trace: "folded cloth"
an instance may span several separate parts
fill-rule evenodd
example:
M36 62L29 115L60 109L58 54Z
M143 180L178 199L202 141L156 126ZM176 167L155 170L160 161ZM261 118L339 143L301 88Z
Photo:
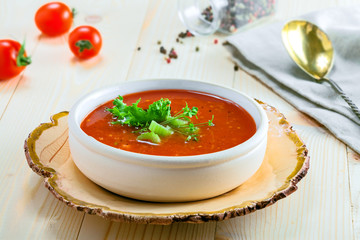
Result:
M228 37L226 47L231 53L234 59L241 68L258 78L299 110L317 120L338 138L358 153L360 153L360 121L347 104L332 88L327 82L317 82L299 68L290 57L283 44L281 36L281 31L286 22L284 21L262 26ZM317 25L326 32L333 44L335 51L333 68L328 76L336 82L356 105L360 108L360 7L329 9L311 13L295 19L309 21Z

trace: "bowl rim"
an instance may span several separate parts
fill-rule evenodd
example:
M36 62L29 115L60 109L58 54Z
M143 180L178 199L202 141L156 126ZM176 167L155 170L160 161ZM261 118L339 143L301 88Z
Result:
M150 79L145 79L133 80L110 85L103 87L85 94L77 100L70 110L68 119L69 131L69 135L74 137L85 147L90 151L110 158L119 161L124 161L133 164L137 164L149 166L170 167L196 167L213 165L228 161L237 157L249 154L253 151L256 151L258 146L262 141L267 140L268 122L267 116L263 108L252 98L242 92L224 85L195 80L176 78L152 78ZM241 95L251 104L255 107L260 116L260 122L254 135L244 142L235 146L221 151L210 153L197 155L183 156L162 156L139 153L132 152L112 147L98 141L84 132L77 123L77 112L82 104L97 95L103 95L110 91L113 91L129 84L133 84L145 82L149 83L158 84L165 81L176 81L195 84L206 85L213 88L218 88L233 92ZM187 89L201 92L201 90L189 88L181 88L174 86L174 89ZM95 109L99 105L93 104L92 108L85 116ZM212 94L227 98L221 94L211 93ZM80 124L84 118L79 120ZM171 89L169 88L158 88L161 89ZM71 149L71 140L70 142L70 151Z

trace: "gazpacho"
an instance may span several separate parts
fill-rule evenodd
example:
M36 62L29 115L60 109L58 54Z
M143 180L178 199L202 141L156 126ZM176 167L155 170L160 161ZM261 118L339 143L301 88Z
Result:
M91 112L83 121L80 127L86 134L107 145L124 150L144 154L167 156L185 156L205 154L221 151L235 146L251 138L256 133L256 126L255 122L249 113L239 105L225 98L203 92L187 90L168 89L164 90L155 90L140 92L124 95L103 104Z

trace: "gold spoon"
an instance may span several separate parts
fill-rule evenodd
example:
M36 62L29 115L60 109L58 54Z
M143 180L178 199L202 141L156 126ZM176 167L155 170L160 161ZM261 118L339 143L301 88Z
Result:
M333 65L333 60L334 52L331 41L325 33L318 27L310 22L300 20L296 20L287 23L282 30L282 40L288 52L297 65L312 77L319 81L326 81L334 88L347 103L359 119L360 117L360 110L334 81L325 77L330 71Z

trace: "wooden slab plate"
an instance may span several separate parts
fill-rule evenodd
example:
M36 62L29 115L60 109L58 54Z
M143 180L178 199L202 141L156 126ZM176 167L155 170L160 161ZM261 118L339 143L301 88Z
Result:
M308 152L304 144L282 114L272 107L259 101L267 113L270 123L268 137L268 144L265 158L261 167L250 179L236 189L217 197L200 201L181 203L157 203L140 201L127 198L114 194L98 186L83 175L77 168L72 159L68 144L68 131L67 120L68 112L61 112L51 117L51 123L44 123L31 132L25 143L25 154L29 165L32 170L44 178L45 185L59 200L76 209L91 214L96 214L105 218L117 221L157 224L170 224L174 222L185 222L198 223L223 220L247 214L266 207L287 196L297 189L296 185L307 173L309 166L309 159Z

